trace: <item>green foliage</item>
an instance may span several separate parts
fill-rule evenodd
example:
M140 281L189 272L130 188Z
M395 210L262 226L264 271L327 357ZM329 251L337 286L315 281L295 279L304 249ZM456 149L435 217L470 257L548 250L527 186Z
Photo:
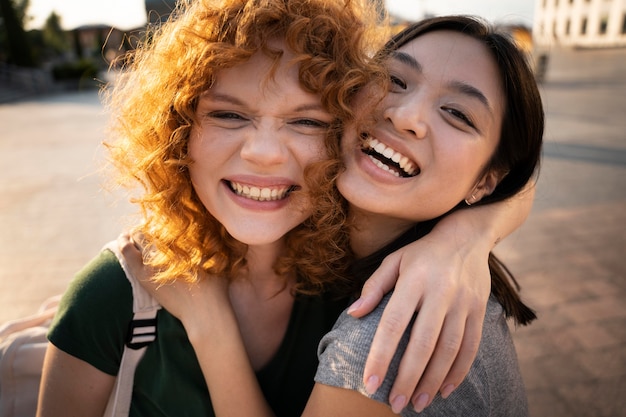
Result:
M24 30L24 21L26 18L26 9L28 5L28 0L0 0L0 45L4 54L0 54L0 59L15 65L27 67L34 67L35 63L28 38Z
M83 59L78 61L69 62L57 65L52 70L53 77L57 81L86 79L90 80L96 77L98 72L98 66L92 61L87 59Z
M47 18L43 28L43 38L46 45L56 53L59 54L68 50L70 46L66 32L61 28L61 18L53 11L48 18Z

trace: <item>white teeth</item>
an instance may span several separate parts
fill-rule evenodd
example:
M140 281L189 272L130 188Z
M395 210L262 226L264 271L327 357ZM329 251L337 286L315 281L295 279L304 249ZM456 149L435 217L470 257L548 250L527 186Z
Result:
M416 165L407 157L394 150L393 148L387 146L376 139L368 138L365 143L365 147L370 149L390 160L398 164L403 171L409 176L415 175L417 171ZM378 167L385 170L399 175L395 170L374 157L371 157Z
M377 159L370 155L367 156L374 162L375 166L376 165L380 168L396 176L396 177L400 177L400 174L395 170L386 165Z
M240 196L258 201L271 201L280 200L286 197L291 187L284 186L276 188L260 187L244 185L231 181L230 186L235 193Z

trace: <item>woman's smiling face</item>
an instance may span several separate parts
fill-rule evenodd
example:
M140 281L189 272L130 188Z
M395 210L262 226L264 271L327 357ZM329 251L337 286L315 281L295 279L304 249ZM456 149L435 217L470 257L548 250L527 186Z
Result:
M323 108L319 97L303 90L299 82L297 66L287 64L293 56L287 49L282 41L271 45L284 51L281 61L272 77L268 77L273 62L262 53L258 53L245 63L219 72L212 87L200 97L197 111L198 125L194 126L189 145L189 153L192 161L190 172L194 188L205 207L226 229L235 239L250 245L262 245L276 242L310 215L310 204L304 179L304 170L307 165L326 156L324 144L325 135L332 118Z
M480 41L454 31L434 31L420 36L393 52L389 60L391 87L385 97L373 110L374 122L366 128L351 126L347 129L342 142L346 171L338 178L338 188L352 205L367 212L397 219L408 224L434 218L445 213L465 199L473 203L492 190L498 179L494 172L486 174L485 169L498 144L504 111L504 95L497 66L490 53ZM363 112L367 107L367 100L361 100L357 105Z

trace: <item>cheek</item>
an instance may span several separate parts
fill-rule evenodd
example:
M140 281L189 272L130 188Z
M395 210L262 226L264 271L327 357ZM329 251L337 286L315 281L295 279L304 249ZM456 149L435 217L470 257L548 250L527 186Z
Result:
M196 127L190 132L190 136L188 144L188 152L189 156L194 162L202 159L203 155L205 146L205 142L206 140L201 129Z
M291 148L291 152L298 161L301 166L306 166L312 163L328 159L329 157L329 152L326 147L325 142L323 138L310 138L296 142Z

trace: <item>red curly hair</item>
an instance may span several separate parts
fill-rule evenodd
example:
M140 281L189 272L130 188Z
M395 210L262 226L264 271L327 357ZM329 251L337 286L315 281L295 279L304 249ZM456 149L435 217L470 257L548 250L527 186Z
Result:
M277 260L275 270L286 277L294 273L297 277L295 291L303 293L318 293L329 285L348 284L344 277L349 244L345 203L333 184L340 169L339 144L343 123L353 117L350 104L355 92L369 82L380 77L384 70L368 58L380 47L386 35L376 24L380 14L365 0L191 0L181 2L166 24L156 30L128 61L128 65L105 98L112 115L111 140L106 143L120 184L129 187L142 186L142 194L132 200L140 206L143 221L139 228L153 249L145 261L156 269L156 281L182 279L192 282L198 279L200 271L232 278L245 266L246 245L233 239L218 221L207 212L194 191L187 168L190 163L187 148L199 96L211 86L218 71L243 63L260 50L278 62L279 53L268 48L268 41L282 38L296 57L301 85L305 90L319 95L326 110L336 118L327 134L328 160L313 164L306 170L314 210L310 218L287 234L287 252Z

